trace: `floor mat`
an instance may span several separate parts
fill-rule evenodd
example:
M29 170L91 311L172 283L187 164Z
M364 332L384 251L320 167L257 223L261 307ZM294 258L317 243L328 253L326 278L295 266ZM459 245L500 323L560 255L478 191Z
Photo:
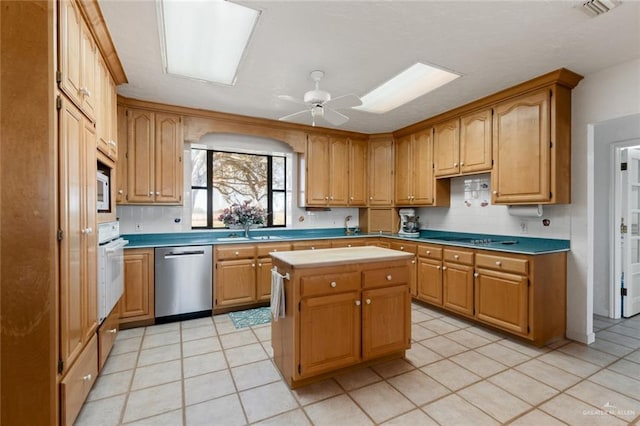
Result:
M228 314L232 321L236 329L238 329L256 325L264 324L270 322L271 318L271 311L270 307L260 307L262 308L251 309L242 311L232 312Z

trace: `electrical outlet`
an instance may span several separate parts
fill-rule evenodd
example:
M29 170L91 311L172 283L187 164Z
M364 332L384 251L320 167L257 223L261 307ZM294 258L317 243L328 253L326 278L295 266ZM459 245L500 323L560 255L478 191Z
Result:
M143 229L143 225L140 223L136 223L135 226L135 231L137 232L141 232Z
M527 222L521 222L520 225L520 230L521 234L527 234L528 232L528 226Z

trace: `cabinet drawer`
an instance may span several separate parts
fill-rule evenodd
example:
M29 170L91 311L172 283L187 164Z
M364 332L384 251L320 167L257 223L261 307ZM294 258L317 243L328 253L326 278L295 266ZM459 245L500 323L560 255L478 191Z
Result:
M256 249L257 253L257 257L268 257L270 252L276 252L291 251L291 243L261 243L256 245Z
M365 239L343 238L345 239L334 240L330 243L332 248L357 247L366 246L366 241Z
M514 273L524 275L528 275L528 260L524 259L501 256L482 254L476 254L476 266L491 269Z
M255 246L248 244L246 245L242 244L240 245L218 246L215 251L217 260L233 259L250 258L255 257Z
M470 251L454 249L444 249L444 260L447 261L452 262L469 265L473 265L474 252Z
M304 297L308 296L325 295L333 293L338 293L346 291L360 290L360 276L359 272L349 272L348 273L321 275L323 276L313 276L301 278L301 296Z
M417 246L414 244L408 244L404 242L391 242L390 244L390 248L394 250L403 251L416 254L417 252Z
M107 358L114 343L119 329L119 308L116 304L116 306L103 322L99 328L98 333L99 361L99 370L102 370Z
M363 271L363 288L367 288L378 287L401 284L409 284L410 274L408 267L394 267L392 268L387 268Z
M442 254L443 250L442 247L433 246L425 245L418 245L418 256L431 259L440 260L442 259Z
M320 249L331 248L331 240L316 240L314 241L310 241L294 242L292 245L294 250L311 250Z
M60 390L61 406L61 417L63 425L72 425L78 414L88 394L98 375L98 347L96 334L94 335L81 353L76 362L69 370L65 377L61 382Z

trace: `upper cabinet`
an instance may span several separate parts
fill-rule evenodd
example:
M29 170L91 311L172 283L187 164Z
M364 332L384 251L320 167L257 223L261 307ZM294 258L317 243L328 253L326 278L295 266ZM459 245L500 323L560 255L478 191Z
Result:
M493 144L495 163L492 173L493 203L498 204L557 203L570 203L570 90L560 86L552 86L499 103L494 109L493 124Z
M127 150L126 154L127 168L127 188L125 198L125 203L136 204L182 204L183 174L182 157L183 153L182 118L177 115L130 108L126 110L127 128Z
M460 122L458 118L436 125L434 131L434 173L436 177L453 175L457 175L460 171L460 158L459 136Z
M393 205L394 185L394 172L393 168L394 162L394 144L392 136L386 137L372 137L369 142L368 173L369 194L368 205L374 207L388 207Z
M100 103L98 105L96 125L97 137L97 148L114 161L118 160L117 130L116 107L116 90L115 85L104 62L100 59L98 62L97 73L97 85Z
M492 165L492 109L486 109L480 111L474 112L464 115L460 118L460 140L459 147L460 170L461 174L467 174L491 171Z
M331 135L309 135L307 140L305 174L305 206L366 206L366 141Z

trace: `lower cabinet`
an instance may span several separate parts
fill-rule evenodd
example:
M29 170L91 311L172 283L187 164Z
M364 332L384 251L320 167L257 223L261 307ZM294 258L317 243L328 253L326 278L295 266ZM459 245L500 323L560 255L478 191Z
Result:
M119 310L117 305L103 322L98 329L99 370L101 371L114 344L119 330Z
M474 312L474 278L473 255L472 251L444 249L443 278L443 307L463 315L469 316L473 316Z
M443 281L442 260L434 260L422 257L418 257L418 265L417 270L418 280L417 293L416 297L420 300L439 306L443 306Z
M132 323L130 325L149 323L153 322L155 317L154 278L154 249L150 248L141 248L137 249L124 249L124 293L119 303L119 311L120 325Z
M417 296L417 256L414 257L411 262L411 268L409 282L410 286L410 290L411 296ZM417 244L408 243L405 241L400 242L396 241L390 241L390 248L394 250L403 251L415 254L417 254Z
M475 316L479 320L519 334L526 334L528 326L528 277L479 268L476 273L475 300Z
M362 291L362 356L364 360L375 358L383 355L408 349L410 338L410 326L411 320L410 295L405 284L389 287Z
M76 418L81 409L83 404L98 376L98 339L95 333L60 383L60 392L61 410L60 417L62 424L71 426Z

